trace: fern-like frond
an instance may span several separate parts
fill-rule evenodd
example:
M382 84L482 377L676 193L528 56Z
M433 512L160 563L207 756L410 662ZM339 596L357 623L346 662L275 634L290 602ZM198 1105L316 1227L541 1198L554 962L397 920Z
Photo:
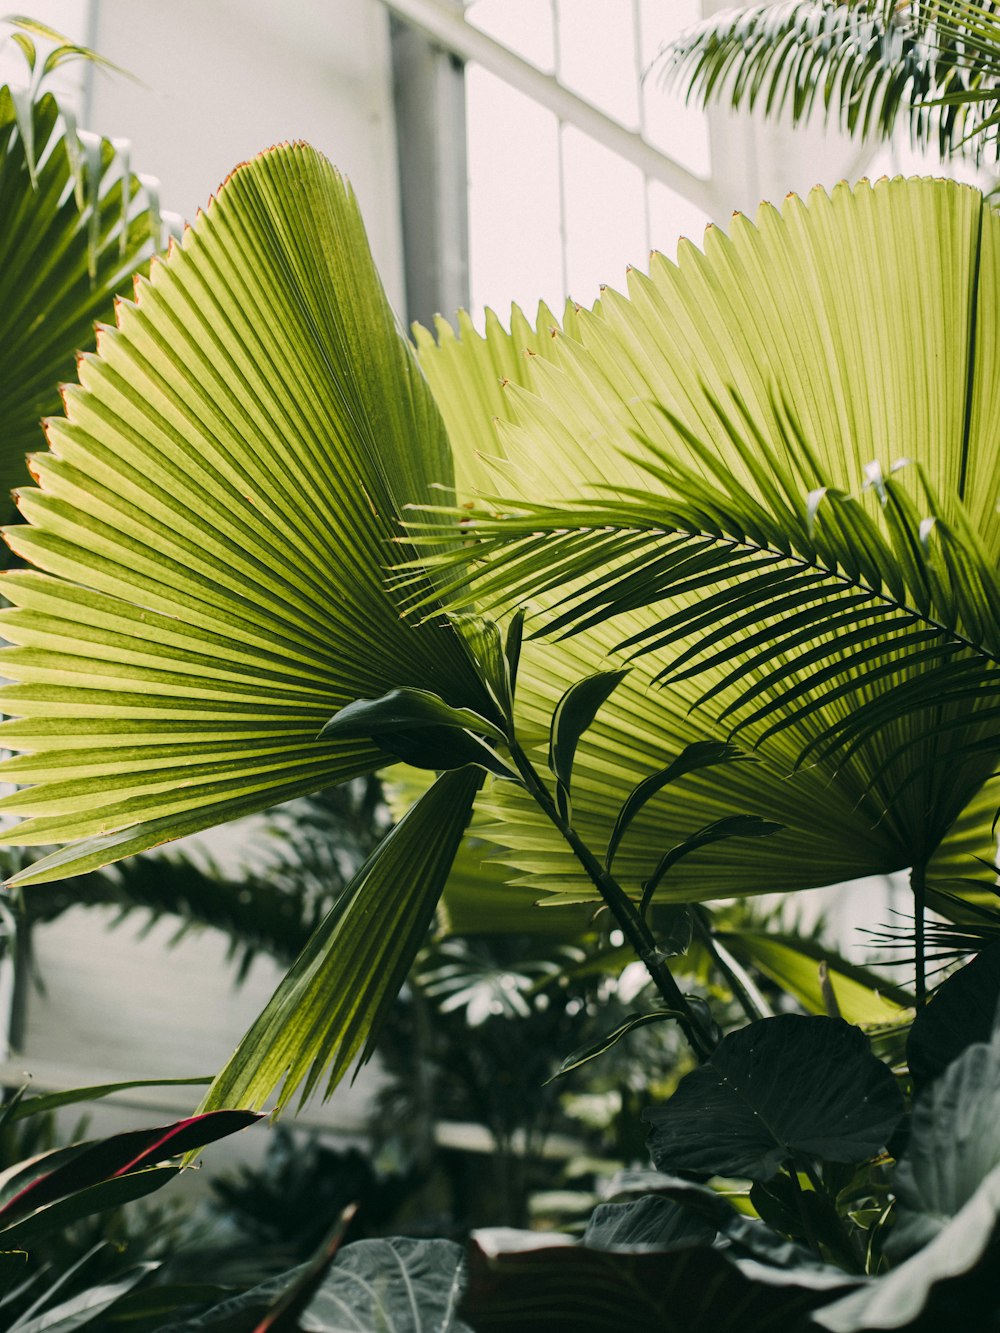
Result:
M890 136L897 125L907 124L913 144L936 147L943 157L961 152L976 158L996 157L996 115L1000 100L1000 29L991 5L971 5L940 0L932 6L896 6L888 13L877 6L828 0L787 0L719 13L693 27L663 49L655 67L666 86L681 87L700 102L725 101L738 108L761 109L768 115L786 112L797 125L818 110L850 134Z
M589 630L626 613L653 607L656 611L616 646L633 657L655 654L658 685L700 677L705 683L695 706L715 705L716 720L760 744L789 727L800 732L800 761L850 753L879 737L872 782L888 776L902 754L936 732L961 733L951 757L994 754L1000 740L1000 578L960 508L947 520L919 464L902 462L887 476L872 464L862 497L834 487L788 410L776 412L783 451L762 438L740 402L733 413L711 398L719 422L747 470L740 477L670 412L664 414L689 451L685 457L647 439L632 460L653 482L648 489L616 487L611 495L559 505L527 505L500 515L485 508L453 511L470 543L437 558L445 576L444 595L456 601L473 595L499 605L522 593L550 602L536 634L567 635ZM899 731L917 713L920 725Z

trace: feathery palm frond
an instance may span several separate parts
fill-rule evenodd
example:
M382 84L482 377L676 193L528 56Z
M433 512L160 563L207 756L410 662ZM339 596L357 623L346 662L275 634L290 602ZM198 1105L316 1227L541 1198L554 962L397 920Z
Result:
M786 111L796 125L818 110L850 134L890 136L898 124L907 124L913 145L936 147L942 156L963 152L978 158L997 155L995 114L1000 103L1000 27L990 5L960 5L941 0L926 6L893 6L887 13L869 5L824 0L786 0L778 4L756 4L744 9L723 11L692 27L664 48L654 66L666 86L681 87L700 102L727 101L736 108L761 109L768 115Z

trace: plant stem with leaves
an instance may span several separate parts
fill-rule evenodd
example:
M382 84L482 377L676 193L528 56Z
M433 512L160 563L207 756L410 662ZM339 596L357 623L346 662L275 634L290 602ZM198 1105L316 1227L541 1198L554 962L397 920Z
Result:
M670 1009L677 1013L680 1026L699 1061L704 1061L714 1049L715 1041L686 999L642 915L617 880L605 869L580 837L569 820L563 817L549 791L516 738L512 734L509 738L511 759L525 787L568 844L585 872L597 889L626 939L646 968L661 997Z

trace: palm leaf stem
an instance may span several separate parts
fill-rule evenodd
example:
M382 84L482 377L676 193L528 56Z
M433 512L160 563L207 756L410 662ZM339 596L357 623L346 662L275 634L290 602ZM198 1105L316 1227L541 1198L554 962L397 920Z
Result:
M690 907L694 932L711 958L715 966L730 988L734 997L751 1023L773 1015L766 1003L738 962L716 938L709 915L699 903Z
M925 927L926 905L926 864L919 864L912 867L910 881L914 899L914 939L915 993L917 1008L921 1007L926 1001L926 934Z
M508 736L511 759L528 791L568 844L594 885L637 956L641 960L667 1007L681 1014L678 1022L699 1063L708 1058L716 1044L683 994L643 916L618 882L603 866L559 809L548 789L515 736Z

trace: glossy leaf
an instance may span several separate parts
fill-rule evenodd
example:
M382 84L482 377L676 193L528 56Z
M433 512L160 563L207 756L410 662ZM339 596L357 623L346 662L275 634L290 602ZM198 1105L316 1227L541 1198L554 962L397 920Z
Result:
M871 1054L869 1043L860 1031L838 1019L783 1015L753 1023L726 1036L704 1064L687 1075L664 1107L648 1108L643 1117L651 1124L650 1151L658 1169L768 1179L782 1166L798 1158L855 1162L871 1156L884 1147L903 1112L902 1099L890 1070Z
M505 738L503 731L493 723L468 709L453 709L437 695L424 690L405 689L391 691L378 700L357 700L340 710L320 731L322 739L371 740L389 755L419 768L434 770L452 769L475 763L501 776L516 777L516 773L482 739L483 735L502 742Z
M439 696L429 691L412 689L394 689L377 700L358 699L339 710L321 729L320 736L325 738L352 739L376 738L402 730L447 727L469 730L502 742L505 738L503 731L494 723L469 709L451 707Z
M543 1237L536 1233L501 1232L497 1237L477 1232L469 1259L468 1285L459 1313L477 1330L502 1330L506 1333L537 1333L554 1329L592 1330L596 1333L634 1333L638 1329L656 1329L666 1333L763 1333L795 1327L806 1314L828 1302L846 1283L842 1274L807 1270L790 1271L753 1264L743 1268L723 1250L696 1243L663 1250L646 1246L611 1250L566 1244L564 1237Z

